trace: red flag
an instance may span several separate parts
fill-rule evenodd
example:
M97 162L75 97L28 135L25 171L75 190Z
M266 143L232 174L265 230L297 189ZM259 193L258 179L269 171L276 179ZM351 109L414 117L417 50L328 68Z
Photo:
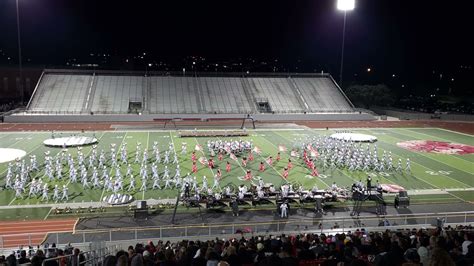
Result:
M270 165L272 165L273 161L269 156L266 160L266 163Z
M232 153L230 153L230 158L233 160L237 161L238 160L236 156Z
M281 152L286 152L287 150L287 148L283 145L278 145L278 150Z
M201 164L206 165L208 164L208 162L206 158L204 157L200 157L198 160Z
M315 157L319 156L319 155L318 151L314 148L313 149L312 145L308 144L307 148L308 148L309 151L310 149L310 153L311 157Z
M253 149L253 153L254 152L258 154L262 153L261 152L261 149L259 147L255 146Z

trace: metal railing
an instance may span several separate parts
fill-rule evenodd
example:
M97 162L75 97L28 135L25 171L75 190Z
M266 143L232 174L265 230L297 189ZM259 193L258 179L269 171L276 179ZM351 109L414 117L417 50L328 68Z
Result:
M43 260L42 265L43 266L49 262L54 261L61 265L60 261L64 261L66 265L71 265L75 255L79 257L75 258L78 260L76 265L102 265L106 257L110 255L115 255L117 251L121 250L121 246L118 245L106 246L105 243L100 243L102 244L100 248L97 248L97 245L91 245L89 251L81 252L77 255L72 254L50 258Z
M474 211L467 211L465 212L452 212L417 214L407 214L380 216L368 216L336 218L328 218L330 214L313 218L293 219L286 219L274 218L274 220L251 223L231 223L215 224L211 219L203 220L201 224L152 227L134 227L105 229L79 230L75 232L66 232L49 233L44 242L60 244L73 243L113 242L118 241L139 240L157 238L169 238L178 237L182 238L206 236L215 236L245 232L257 233L298 232L320 231L335 228L344 232L358 228L379 227L385 219L390 223L391 228L430 225L436 226L438 218L444 220L444 223L455 224L463 224L474 223ZM0 249L8 246L8 239L12 237L22 237L26 240L20 245L32 245L31 241L35 234L23 234L19 235L8 235L0 236ZM313 214L313 211L307 211L307 214ZM305 211L300 209L294 211L298 212Z

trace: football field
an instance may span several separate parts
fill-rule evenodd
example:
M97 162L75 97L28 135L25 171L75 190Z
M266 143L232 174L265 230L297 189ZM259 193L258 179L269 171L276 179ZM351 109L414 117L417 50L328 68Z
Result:
M327 188L334 182L340 186L347 187L359 180L365 181L368 174L383 184L395 184L419 195L418 202L473 201L474 187L474 153L466 152L439 151L429 152L403 148L402 142L419 140L440 143L453 143L474 146L474 136L438 128L356 128L331 130L319 129L288 129L247 131L251 134L247 137L224 138L220 137L180 137L177 131L104 131L94 133L98 140L98 151L103 150L108 153L112 143L119 147L124 143L127 143L129 161L134 161L137 141L151 154L153 143L157 141L160 151L166 151L171 141L177 153L182 177L191 171L191 152L199 145L204 148L196 151L197 158L209 158L207 147L207 140L224 140L237 139L250 140L261 152L254 155L255 159L244 167L240 157L233 161L227 154L222 161L216 160L216 168L212 169L198 162L198 171L196 175L199 181L206 175L210 187L212 185L215 172L218 166L222 171L221 187L228 186L236 187L241 184L249 185L257 180L247 181L243 178L247 170L251 170L253 175L262 177L265 183L271 183L278 187L286 182L301 185L308 189L315 185L321 189ZM313 177L301 158L291 157L291 150L300 140L320 135L329 135L342 130L376 136L379 158L384 151L391 152L394 164L401 158L404 166L407 158L411 160L411 172L398 172L394 171L378 172L350 171L345 168L323 168L321 163L316 159L319 177ZM54 156L63 149L43 146L43 141L51 137L51 132L1 132L0 137L0 148L13 148L26 151L28 161L28 155L36 154L41 170L34 173L34 177L42 179L49 184L49 190L51 194L55 184L69 186L69 202L97 202L110 193L103 189L83 189L80 183L70 184L67 165L63 169L63 180L50 182L46 176L42 165L45 151L49 151ZM41 201L41 197L27 198L27 188L23 199L14 199L15 192L10 189L3 189L8 163L0 163L0 206L17 205L38 205L50 203ZM176 198L178 191L173 189L150 190L153 181L149 179L147 192L139 191L142 180L138 177L140 164L133 164L137 190L130 192L136 200ZM258 172L260 163L270 156L275 158L281 147L285 147L285 151L281 152L281 160L270 165L266 164L265 172ZM287 181L283 177L283 169L287 166L288 158L292 160L294 168L290 171ZM81 148L84 155L88 156L93 147L88 146ZM171 178L175 173L175 165L171 163L168 166ZM69 148L67 152L76 157L78 148ZM228 174L225 170L225 165L228 160L233 167ZM184 141L187 146L187 154L181 154L181 146ZM61 132L56 135L68 136L75 133ZM164 170L164 164L159 164L160 176ZM122 173L126 173L126 165L121 165ZM124 178L126 190L130 179ZM92 137L93 133L87 132L83 134ZM112 177L115 171L110 171Z

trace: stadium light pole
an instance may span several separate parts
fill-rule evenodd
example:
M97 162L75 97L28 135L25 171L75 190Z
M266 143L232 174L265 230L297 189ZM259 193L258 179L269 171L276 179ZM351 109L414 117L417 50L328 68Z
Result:
M22 62L21 43L20 27L19 10L19 0L16 0L16 7L17 27L17 32L18 44L19 70L19 74L20 78L19 82L21 97L21 101L23 105L24 102L24 96L23 83L22 81L23 77Z
M343 11L344 13L342 40L341 55L340 72L339 82L341 89L343 86L343 70L344 56L345 36L346 21L347 11L351 11L354 9L355 5L355 0L337 0L337 9Z

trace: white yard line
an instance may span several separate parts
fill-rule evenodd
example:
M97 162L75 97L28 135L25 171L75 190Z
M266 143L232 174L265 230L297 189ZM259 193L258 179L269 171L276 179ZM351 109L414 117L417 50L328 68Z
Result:
M15 196L9 203L8 206L12 206L10 205L16 200Z
M46 220L50 214L53 208L50 208L50 209L46 215L43 220Z
M429 137L434 138L440 139L448 142L456 142L454 141L449 139L443 138L438 136L425 133L424 133L417 131L409 131L417 134L419 134L424 135ZM407 131L411 129L401 128L399 130ZM409 136L407 135L402 133L398 133L405 136Z
M0 132L0 140L10 135L14 135L14 133L8 132Z
M474 136L470 134L459 132L443 128L436 128L438 129L453 133L467 136L472 137L474 138ZM473 125L474 127L474 124Z

